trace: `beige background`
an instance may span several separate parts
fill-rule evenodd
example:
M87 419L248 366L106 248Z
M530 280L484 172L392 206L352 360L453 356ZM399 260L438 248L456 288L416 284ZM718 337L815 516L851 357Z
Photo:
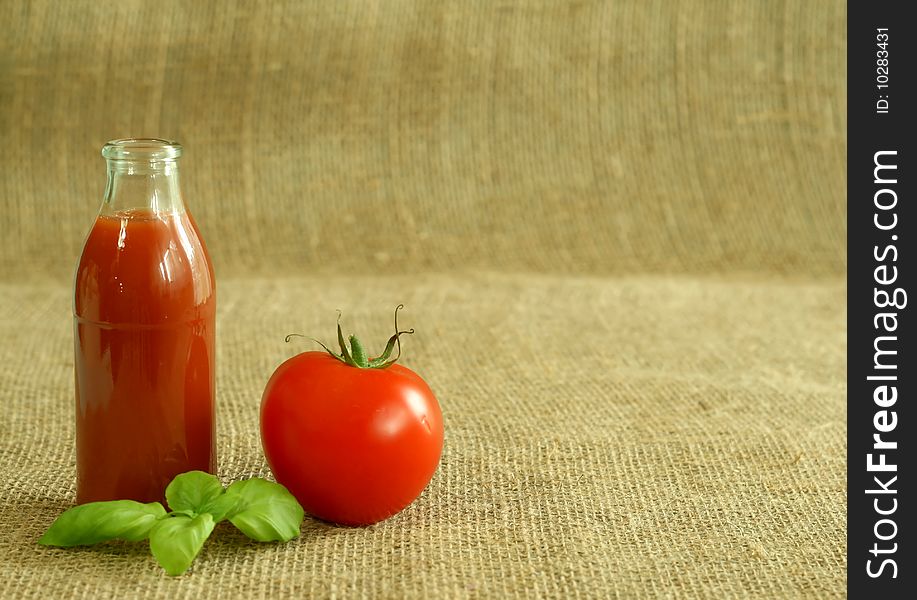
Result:
M12 597L272 597L313 595L387 597L825 597L843 595L846 581L846 256L846 11L844 2L636 2L269 2L1 2L0 7L0 395L0 594ZM404 322L420 332L407 343L404 363L426 377L442 403L447 432L442 466L424 495L403 514L369 529L338 529L306 519L300 540L281 546L251 544L230 529L218 529L188 576L169 580L139 544L70 551L40 548L33 541L73 499L72 352L69 299L72 269L101 198L105 167L98 150L107 139L128 136L172 137L184 143L183 188L215 261L218 276L220 475L226 480L268 474L256 430L259 395L274 366L303 347L281 341L292 330L330 338L337 307L364 339L384 339L392 306L405 302Z

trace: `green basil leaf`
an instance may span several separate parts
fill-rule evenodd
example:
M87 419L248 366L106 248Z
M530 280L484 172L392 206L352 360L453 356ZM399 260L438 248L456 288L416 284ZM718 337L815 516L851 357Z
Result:
M218 478L202 471L190 471L176 476L166 488L165 494L168 505L171 511L187 514L187 511L191 511L195 514L206 512L205 508L223 495L224 489Z
M282 485L261 479L251 479L232 483L227 489L226 495L237 499L235 510L227 515L228 520L249 537L258 541L287 541L299 535L301 523L305 512L293 495Z
M184 516L175 516L164 519L156 523L150 534L150 547L154 556L167 573L172 576L180 575L188 569L212 531L215 525L214 518L209 514L205 513L192 518Z
M129 541L140 541L146 539L156 522L167 514L164 508L159 502L145 504L130 500L116 500L118 501L95 502L74 507L61 514L38 541L42 545L68 547L80 545L89 545L118 538Z
M237 496L224 493L208 503L202 508L201 513L207 513L211 515L216 523L223 521L231 514L235 513L238 502Z

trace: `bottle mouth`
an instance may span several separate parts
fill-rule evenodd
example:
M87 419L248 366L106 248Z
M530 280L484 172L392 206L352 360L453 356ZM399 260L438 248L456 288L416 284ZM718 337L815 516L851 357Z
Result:
M182 147L178 142L154 138L126 138L108 141L103 147L101 154L106 159L112 161L163 162L171 162L180 157L183 151Z

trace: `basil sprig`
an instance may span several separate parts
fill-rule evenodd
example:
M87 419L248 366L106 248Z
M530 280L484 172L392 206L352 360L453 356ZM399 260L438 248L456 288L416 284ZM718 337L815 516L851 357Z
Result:
M130 500L121 500L89 503L71 508L60 515L38 541L42 545L65 547L90 545L115 539L137 542L149 539L152 554L169 575L180 575L188 569L218 522L228 520L249 537L259 542L288 541L298 536L304 513L298 502L282 485L257 478L235 482L225 489L215 476L201 471L192 471L176 476L167 488L165 494L170 513L158 502L146 504Z

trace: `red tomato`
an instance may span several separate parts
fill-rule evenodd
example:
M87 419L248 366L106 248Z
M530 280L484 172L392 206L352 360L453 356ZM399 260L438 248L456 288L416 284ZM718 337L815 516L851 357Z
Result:
M261 436L265 455L277 481L287 487L308 513L323 520L346 525L368 525L394 515L411 503L425 488L438 466L443 444L443 426L440 408L431 390L419 376L408 368L395 364L380 368L360 368L343 362L340 356L314 351L294 356L279 366L270 379L263 394L261 409Z

